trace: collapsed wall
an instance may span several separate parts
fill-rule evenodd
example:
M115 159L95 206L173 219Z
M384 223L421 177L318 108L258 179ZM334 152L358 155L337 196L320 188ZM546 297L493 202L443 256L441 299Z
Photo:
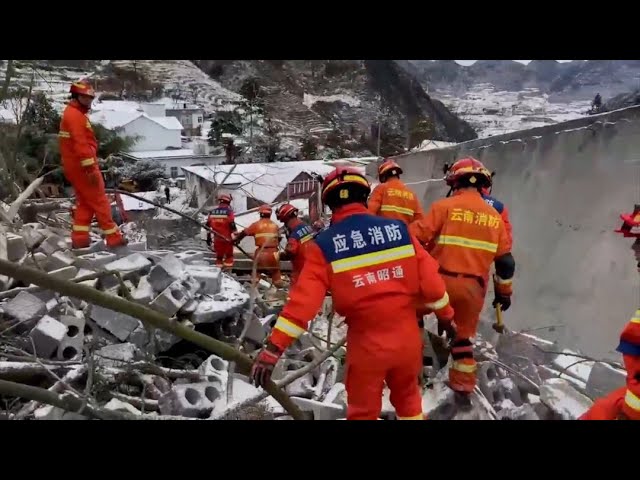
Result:
M620 331L638 305L640 285L630 241L613 232L620 224L619 213L633 210L634 203L640 203L640 106L538 128L462 143L449 148L412 153L396 157L404 172L403 181L411 182L442 178L442 165L471 154L495 172L493 194L509 207L514 233L514 254L517 264L514 287L513 307L504 315L507 326L517 330L546 328L535 331L537 335L597 357L617 359L615 351ZM447 195L445 182L425 182L413 186L426 208L434 201ZM491 303L486 301L482 319L492 320ZM375 165L370 165L368 173L375 175Z

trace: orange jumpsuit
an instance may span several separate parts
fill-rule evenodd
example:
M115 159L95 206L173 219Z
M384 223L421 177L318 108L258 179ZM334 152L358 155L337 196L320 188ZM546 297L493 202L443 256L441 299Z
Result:
M373 191L368 201L368 208L371 213L387 218L400 220L408 225L414 221L424 218L422 208L415 194L398 178L391 178L385 182L378 185Z
M235 218L233 210L229 204L221 203L208 215L207 226L215 232L213 240L213 249L216 254L216 266L227 268L232 268L234 264L234 245L231 239L232 233L236 231Z
M242 238L245 236L253 236L255 239L256 250L255 255L257 259L257 272L269 274L274 286L279 287L283 285L281 277L278 248L279 244L279 228L276 223L267 218L262 218L241 232L238 238Z
M638 309L622 332L617 350L623 353L623 361L627 372L626 385L595 401L591 408L581 416L579 420L616 420L621 419L640 420L640 309Z
M321 307L327 290L331 290L335 312L346 317L347 331L346 387L348 402L347 419L376 420L381 412L383 384L387 384L391 393L390 399L400 419L422 419L422 399L417 379L422 367L421 343L422 336L415 319L415 299L421 294L440 318L451 319L453 314L442 278L438 275L436 262L409 233L404 223L371 215L363 204L351 204L334 211L331 226L319 233L307 247L304 266L298 281L290 292L290 300L283 309L270 335L270 342L284 350L307 329L309 321L314 318Z
M71 100L65 109L61 121L59 135L59 145L64 175L74 188L76 198L76 202L73 216L72 239L73 248L79 248L88 247L90 243L89 231L94 214L103 232L108 246L116 246L122 244L122 235L112 217L111 206L106 194L104 182L97 160L97 141L87 116L88 109L75 100Z
M470 339L475 336L487 289L486 281L491 264L495 259L510 252L507 232L496 210L485 202L479 192L470 189L457 191L453 196L434 202L423 220L412 223L409 229L422 242L427 245L427 249L438 262L455 312L455 321L457 328L457 336L453 343L451 351L454 360L452 368L449 373L450 384L455 391L472 392L476 383L476 366ZM496 275L494 284L501 294L511 295L511 279L501 279Z
M291 286L295 285L304 264L305 252L309 241L314 238L315 232L313 228L296 217L287 224L288 240L285 249L285 254L282 258L291 259L292 265L291 282Z

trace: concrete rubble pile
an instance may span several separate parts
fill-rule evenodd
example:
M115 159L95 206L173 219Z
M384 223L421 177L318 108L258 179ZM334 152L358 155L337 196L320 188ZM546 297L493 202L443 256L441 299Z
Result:
M166 332L146 328L138 319L6 277L0 277L3 291L0 295L0 378L41 386L62 394L68 385L82 391L91 376L91 397L102 409L148 417L163 417L199 419L292 419L274 399L249 383L247 376L229 372L229 363L215 355L199 352L190 344ZM212 265L208 252L188 250L177 253L166 250L147 250L143 232L132 226L127 227L141 239L114 251L107 250L100 239L87 249L71 251L66 231L37 224L25 224L18 233L6 233L6 258L11 262L43 270L59 278L73 281L85 276L84 285L140 303L176 321L236 346L246 324L242 350L254 356L264 343L286 299L286 293L261 280L252 303L248 278L225 274ZM475 352L478 363L478 387L465 406L446 385L448 368L424 368L427 380L423 392L423 411L432 419L542 420L575 419L590 407L594 399L624 384L626 375L619 365L585 360L579 353L566 350L531 334L507 332L493 345L480 336L476 339ZM330 357L283 388L310 420L336 420L345 418L347 397L344 382L345 347L341 347ZM298 339L279 361L272 377L277 384L317 359L346 335L344 319L333 315L329 296L308 331ZM44 419L84 419L88 416L30 401L13 407L8 417ZM396 419L386 386L382 398L381 419ZM159 359L181 355L184 362L168 365Z

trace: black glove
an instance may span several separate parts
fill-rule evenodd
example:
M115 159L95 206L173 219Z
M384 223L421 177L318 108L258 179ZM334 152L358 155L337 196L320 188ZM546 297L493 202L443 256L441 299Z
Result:
M502 295L496 294L492 303L492 306L495 308L498 303L501 304L501 310L503 311L507 311L511 305L511 297Z
M206 240L206 244L209 246L211 246L212 242L211 238L211 234L209 231L207 234Z
M438 319L437 329L438 335L442 337L443 333L447 333L447 339L450 343L456 336L456 329L453 321L450 321Z

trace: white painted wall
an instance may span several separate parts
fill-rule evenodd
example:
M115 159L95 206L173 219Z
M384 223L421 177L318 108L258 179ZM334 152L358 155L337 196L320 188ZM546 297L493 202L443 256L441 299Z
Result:
M195 191L196 196L199 208L203 205L208 198L214 185L199 177L188 172L184 172L186 183L185 187L189 197ZM232 206L236 214L241 213L247 210L247 197L245 192L236 188L222 188L218 191L222 193L229 193L232 197Z
M181 130L169 130L148 118L141 116L123 127L121 132L126 136L140 136L140 138L131 150L132 152L143 151L164 150L168 147L182 148L181 137Z

